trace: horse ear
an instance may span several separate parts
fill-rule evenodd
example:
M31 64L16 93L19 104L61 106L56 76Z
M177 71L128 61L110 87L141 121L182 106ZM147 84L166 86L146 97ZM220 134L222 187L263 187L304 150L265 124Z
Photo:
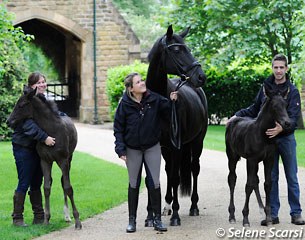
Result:
M173 30L172 25L168 25L170 26L168 27L166 35L168 40L171 40L173 35Z
M271 97L274 95L274 91L272 89L269 84L264 83L263 86L263 90L265 95L270 98Z
M281 90L278 91L280 91L280 95L285 99L287 99L287 97L290 91L290 87L288 85L285 89Z
M37 87L34 89L30 89L32 90L27 93L27 98L30 99L31 99L35 96L37 91Z
M179 34L182 38L186 38L184 37L189 33L190 27L187 28L182 32Z

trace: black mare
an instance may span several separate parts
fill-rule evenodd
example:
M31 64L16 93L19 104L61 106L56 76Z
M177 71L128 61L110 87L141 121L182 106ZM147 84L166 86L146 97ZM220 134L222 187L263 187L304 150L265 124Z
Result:
M166 34L157 40L153 46L148 57L149 65L146 82L147 86L151 90L169 98L169 93L178 89L178 99L175 105L178 127L176 126L176 131L173 135L177 137L174 140L170 138L170 120L163 120L162 125L161 147L162 151L162 155L166 162L165 168L167 175L167 189L165 199L167 204L172 204L172 213L170 225L175 226L180 225L178 194L178 186L180 185L181 194L191 196L192 203L190 209L190 216L199 215L199 210L197 204L199 199L197 189L197 180L200 169L199 158L202 152L203 146L203 142L207 129L208 120L207 107L207 101L204 93L201 87L205 84L206 77L199 64L194 58L184 42L185 36L189 33L189 28L179 34L174 34L171 26L169 26ZM179 75L181 79L168 79L167 74ZM148 211L148 217L152 216L152 212ZM171 211L168 208L168 215ZM176 143L175 147L172 142Z
M267 225L272 224L270 202L271 180L271 172L274 160L275 148L275 144L274 139L270 139L266 134L266 130L275 127L275 122L277 122L285 129L289 127L290 121L286 109L287 104L284 98L288 92L288 88L283 92L268 90L267 85L264 86L266 98L264 103L256 119L238 117L232 120L227 126L225 139L226 143L226 152L228 159L229 174L228 177L228 183L230 190L230 203L228 208L229 214L229 220L232 224L236 222L235 216L234 193L236 182L236 166L241 156L246 159L247 173L247 180L245 188L246 198L243 210L243 226L250 226L248 217L249 213L249 200L253 189L256 195L261 212L265 212L266 221ZM258 176L259 162L263 161L264 167L264 176L265 178L264 187L266 199L264 208L259 191L259 180Z
M81 229L82 227L77 209L74 202L73 189L70 182L70 170L73 153L77 143L77 132L73 122L68 116L59 116L56 105L53 101L48 101L43 97L36 96L36 90L32 90L27 87L25 94L19 98L8 120L8 122L12 125L27 118L31 118L50 136L54 137L56 140L56 144L52 147L48 146L43 143L37 143L36 149L41 159L41 163L44 179L45 212L45 218L44 223L48 224L51 216L50 211L50 196L52 181L52 177L51 175L53 162L55 161L61 170L62 173L61 182L64 194L64 205L65 221L71 221L68 208L67 195L70 199L73 211L73 215L75 220L75 229Z

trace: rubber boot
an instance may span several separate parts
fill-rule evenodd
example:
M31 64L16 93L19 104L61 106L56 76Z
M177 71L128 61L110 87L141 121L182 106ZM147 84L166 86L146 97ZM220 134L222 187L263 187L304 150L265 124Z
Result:
M13 220L13 224L14 226L27 227L27 224L24 223L23 213L24 209L24 205L25 197L26 195L20 192L16 192L16 190L13 199L13 207L14 207L12 215Z
M161 218L161 192L160 188L156 188L158 189L150 189L149 191L150 193L152 209L153 209L155 215L154 218L154 229L158 231L163 232L167 231L167 230L166 226L162 223Z
M129 219L129 223L126 229L127 234L128 233L131 233L136 231L136 220L138 203L139 193L139 188L131 188L129 185L128 192L128 201Z
M42 194L40 188L39 190L31 191L29 192L30 200L31 203L34 216L32 224L43 224L44 222L44 211L42 203Z
M148 191L148 195L147 212L148 212L147 217L146 217L144 226L147 227L153 227L154 225L153 208L152 210L151 204L149 190L148 181L146 176L145 181L146 187Z

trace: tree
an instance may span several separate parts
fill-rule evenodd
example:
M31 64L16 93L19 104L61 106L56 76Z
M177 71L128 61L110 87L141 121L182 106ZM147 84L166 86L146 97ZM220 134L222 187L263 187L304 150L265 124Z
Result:
M17 98L21 94L22 86L24 80L27 73L27 67L26 63L23 58L21 50L24 46L25 41L31 40L31 36L27 35L23 33L22 29L13 27L12 21L13 15L7 12L5 6L0 4L0 110L1 108L0 117L0 140L6 139L8 136L9 130L6 124L6 120L9 114L12 110Z
M165 33L165 29L161 27L157 20L157 17L160 13L161 6L168 4L168 0L113 0L116 7L117 7L124 18L128 23L137 36L139 38L142 52L148 52L151 48L156 39Z
M205 59L208 64L215 65L219 67L237 61L243 64L259 64L267 62L277 53L281 52L287 55L290 63L299 58L299 52L302 46L301 38L304 38L304 33L300 30L299 26L303 24L305 18L303 12L301 11L304 6L304 0L279 1L275 0L207 0L203 1L189 0L172 0L170 6L165 10L170 12L163 18L162 23L171 21L175 25L181 28L185 28L188 24L192 28L190 41L196 48L195 54L201 59Z

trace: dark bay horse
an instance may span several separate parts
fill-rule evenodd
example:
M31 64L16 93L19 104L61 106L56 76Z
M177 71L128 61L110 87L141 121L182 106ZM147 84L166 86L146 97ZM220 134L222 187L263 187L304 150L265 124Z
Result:
M229 220L232 224L236 222L235 217L234 192L236 181L236 166L241 156L246 159L247 171L247 180L245 188L246 196L245 204L242 211L243 215L243 226L250 226L248 217L249 213L249 201L251 193L255 191L258 201L260 209L264 211L267 225L272 224L270 203L271 179L271 173L273 165L275 152L275 141L266 135L266 130L274 127L276 121L282 126L284 130L290 126L290 120L286 108L287 104L284 98L288 94L289 88L282 92L278 91L271 91L266 85L264 86L266 99L257 118L255 119L239 117L232 120L227 126L225 139L226 143L226 152L228 159L229 174L228 177L228 183L230 190L230 203L228 208L229 214ZM264 186L266 199L264 208L259 191L259 180L258 176L259 162L263 161L264 167L264 175L265 179Z
M13 125L20 121L27 118L31 118L50 136L54 137L56 139L56 143L52 148L42 143L37 143L36 149L41 159L41 163L44 179L45 212L45 218L44 223L48 224L51 216L50 211L50 196L52 181L51 173L54 160L62 171L61 183L64 193L64 209L66 221L71 221L68 210L67 195L70 199L73 210L73 214L75 221L75 229L81 229L82 227L77 209L74 202L73 189L70 180L70 170L73 153L77 143L77 132L73 122L68 116L60 116L58 113L56 104L52 101L48 101L43 97L38 94L36 96L36 90L32 90L27 87L25 94L19 98L8 120Z
M167 189L165 199L168 205L172 203L172 211L173 209L170 225L175 226L180 225L178 194L178 187L180 184L180 190L182 195L191 195L191 199L192 203L190 209L190 216L199 215L199 210L197 204L199 199L197 189L197 180L200 169L199 158L202 152L203 146L203 142L207 129L208 120L207 107L207 101L204 93L201 87L205 84L206 77L199 64L194 58L184 42L184 38L189 33L189 28L179 34L174 34L171 26L169 26L165 35L158 39L153 46L148 57L149 65L146 82L148 88L168 98L170 92L178 90L178 99L173 106L176 111L176 121L179 125L175 125L173 135L169 130L173 121L163 120L162 125L162 134L161 139L162 155L166 162L167 184ZM168 79L167 74L179 75L180 79ZM171 210L168 209L170 215ZM171 136L175 137L174 140Z

